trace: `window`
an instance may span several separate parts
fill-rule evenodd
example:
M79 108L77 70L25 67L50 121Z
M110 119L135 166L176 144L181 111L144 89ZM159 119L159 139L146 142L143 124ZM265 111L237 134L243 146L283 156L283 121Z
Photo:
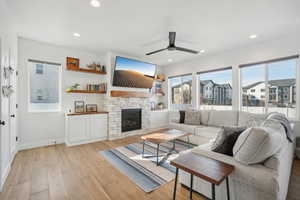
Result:
M256 113L262 113L279 112L284 114L290 118L296 118L296 75L297 57L291 57L253 65L241 66L240 72L241 74L242 107L241 109L245 111ZM254 93L250 93L253 89L257 89L261 92Z
M51 112L60 111L60 85L61 65L59 64L44 62L39 61L29 60L28 64L29 84L29 112Z
M191 105L192 103L192 75L190 74L188 75L184 75L171 78L169 78L169 90L171 94L171 106L173 105ZM172 107L175 108L174 106Z
M242 99L242 110L244 111L256 113L264 113L265 105L265 103L264 98L260 97L263 96L260 92L256 93L255 92L257 88L259 92L261 89L265 88L265 82L264 84L265 76L265 70L263 65L253 65L249 67L242 67L240 71L241 75Z
M232 109L232 70L231 68L227 68L222 70L207 72L203 72L198 73L199 92L200 96L199 94L200 109ZM209 90L203 89L205 88L210 88Z
M296 118L296 97L295 93L296 83L296 73L297 59L289 59L287 60L272 62L267 64L268 70L268 88L273 90L269 95L273 97L268 99L268 112L279 112L284 114L290 118Z

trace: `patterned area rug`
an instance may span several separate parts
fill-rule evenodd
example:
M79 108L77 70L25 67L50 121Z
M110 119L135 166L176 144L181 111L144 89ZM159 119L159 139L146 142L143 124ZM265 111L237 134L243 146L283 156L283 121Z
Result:
M175 178L175 168L170 165L170 161L178 156L178 153L174 153L170 155L164 160L163 160L159 166L156 165L156 157L148 158L142 158L142 150L143 144L140 142L124 146L109 150L98 152L102 155L116 168L124 174L137 185L146 192L150 192L156 189L162 185L171 181ZM146 142L145 147L145 151L144 156L155 155L156 151L157 145L151 143ZM192 148L190 144L184 143L186 142L176 140L175 151L180 152ZM169 142L160 145L160 150L159 154L165 154L169 152L173 147L173 142Z

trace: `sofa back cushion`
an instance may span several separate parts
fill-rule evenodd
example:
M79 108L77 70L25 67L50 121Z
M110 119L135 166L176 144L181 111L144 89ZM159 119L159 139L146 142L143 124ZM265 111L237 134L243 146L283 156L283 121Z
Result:
M180 122L180 115L179 111L169 111L169 122L178 123Z
M210 112L208 124L210 126L215 126L222 127L220 126L232 127L237 126L238 118L238 112L236 111L226 111L228 110L221 111L213 110Z
M238 114L238 126L241 127L247 127L260 126L262 122L266 119L266 115L264 114L257 114L241 111Z
M192 111L188 110L186 111L185 112L185 117L184 122L185 124L194 125L200 125L201 121L201 115L200 111Z
M260 163L272 156L280 150L284 141L284 129L281 124L277 123L270 124L271 122L267 122L270 123L266 126L254 127L249 128L240 135L237 141L234 146L233 151L234 158L240 162L244 164L255 164Z
M210 112L212 111L208 110L202 110L200 111L201 115L201 120L200 118L201 122L201 125L208 125L209 118L210 116Z

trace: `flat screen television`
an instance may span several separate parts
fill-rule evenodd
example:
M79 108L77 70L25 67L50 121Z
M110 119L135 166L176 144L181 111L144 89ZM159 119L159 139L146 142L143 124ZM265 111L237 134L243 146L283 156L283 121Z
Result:
M144 88L152 88L153 82L155 75L156 69L156 65L149 63L136 60L118 56L116 58L115 64L115 68L113 78L113 86L122 87Z

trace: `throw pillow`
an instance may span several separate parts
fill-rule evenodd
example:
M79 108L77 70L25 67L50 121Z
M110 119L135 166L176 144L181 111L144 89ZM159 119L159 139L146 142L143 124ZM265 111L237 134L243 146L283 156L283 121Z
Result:
M185 111L181 110L180 112L179 110L180 116L179 123L184 123L185 119Z
M280 150L283 143L284 138L283 134L279 133L279 130L274 129L269 127L265 127L261 126L262 127L255 127L249 128L240 135L233 149L233 154L235 159L240 162L244 164L255 164L260 163L264 161L276 153Z
M200 125L201 113L198 111L186 111L185 114L185 118L184 122L185 124L194 125Z
M223 131L220 132L215 140L212 145L211 148L212 151L220 153L231 156L233 156L233 147L239 136L245 129L244 127L225 127L224 126Z

